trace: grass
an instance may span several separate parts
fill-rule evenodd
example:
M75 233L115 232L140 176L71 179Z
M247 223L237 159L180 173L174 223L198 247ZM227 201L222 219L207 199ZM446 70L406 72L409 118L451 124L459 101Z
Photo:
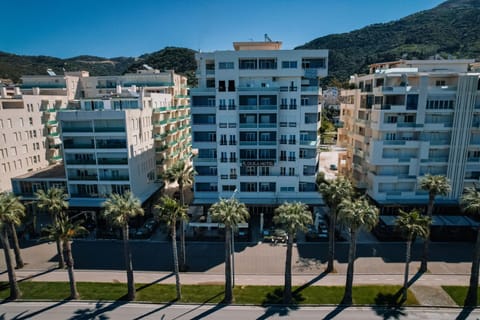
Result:
M445 290L450 297L454 300L457 305L462 306L464 305L465 299L467 294L468 288L467 286L442 286L443 290ZM477 297L479 297L480 298L480 287L477 291ZM480 299L478 299L477 300L477 305L479 305L480 303Z
M308 304L312 305L337 304L341 301L345 288L341 286L311 286L303 289L293 287L294 304ZM235 303L240 304L266 305L273 304L280 304L282 300L282 286L238 286L234 288ZM33 282L26 281L18 283L23 294L21 299L32 300L50 300L59 301L69 297L69 287L68 282ZM100 283L78 282L77 287L82 300L90 300L111 301L124 299L127 292L127 287L125 283ZM353 304L380 305L389 305L396 303L395 298L401 286L382 286L354 286L353 291ZM197 303L221 303L225 291L223 285L182 285L182 302ZM175 285L155 284L137 284L137 301L157 303L167 303L175 300ZM9 293L8 283L0 283L0 300L8 297ZM404 305L419 305L414 295L410 293Z

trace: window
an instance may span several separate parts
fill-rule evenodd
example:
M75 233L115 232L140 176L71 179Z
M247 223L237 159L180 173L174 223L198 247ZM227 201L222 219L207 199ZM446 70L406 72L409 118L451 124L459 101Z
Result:
M227 152L221 152L221 162L227 162Z
M287 109L288 105L288 99L286 98L281 98L280 110L281 109Z
M294 110L297 109L297 105L296 98L291 98L290 101L290 110Z
M228 80L228 91L230 92L234 92L235 90L235 80Z
M285 176L286 174L286 168L284 167L280 167L280 174L281 176Z
M446 81L444 80L436 80L435 84L437 87L440 86L446 86Z
M280 142L280 144L287 144L287 135L281 135Z
M8 121L8 127L11 128L12 128L12 120L10 119L6 120ZM28 118L32 121L33 121L32 118Z
M257 190L257 183L251 182L242 182L240 185L240 191L243 192L256 192Z
M236 152L230 152L230 162L236 162L237 158L236 157Z
M289 170L289 176L294 176L295 174L295 168L294 167L290 167Z
M255 59L240 59L239 62L239 69L257 69L257 60Z
M263 176L269 176L270 174L270 167L260 167L260 175Z
M296 144L296 136L294 135L290 135L289 138L289 142L287 143L292 144Z
M221 92L225 92L226 90L226 84L224 80L220 80L219 83L218 91Z
M293 69L297 68L297 61L282 61L282 68L285 69L291 68Z
M296 160L295 153L294 151L290 151L289 154L288 162L289 161L294 161Z
M236 135L230 135L229 138L229 144L232 145L236 145Z
M285 161L287 160L286 151L282 150L280 152L280 161Z
M20 127L24 127L24 122L23 118L20 118L19 122L20 120Z
M234 62L219 62L218 67L218 69L234 69Z
M307 98L301 98L301 106L308 106L309 104L309 99Z
M276 59L269 58L267 59L259 59L259 69L276 69L277 67Z

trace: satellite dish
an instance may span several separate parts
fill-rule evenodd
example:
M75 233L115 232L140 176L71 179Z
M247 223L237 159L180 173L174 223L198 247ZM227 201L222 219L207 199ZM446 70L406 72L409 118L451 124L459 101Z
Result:
M56 74L52 69L48 68L47 71L48 75L52 76L56 76Z

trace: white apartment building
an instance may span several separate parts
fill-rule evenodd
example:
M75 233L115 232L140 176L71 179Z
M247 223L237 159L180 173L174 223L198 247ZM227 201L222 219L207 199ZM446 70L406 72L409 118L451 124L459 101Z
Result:
M194 190L194 203L207 207L222 198L234 196L249 206L251 214L272 213L275 207L287 201L301 201L312 206L322 204L322 200L316 189L315 180L319 159L317 155L317 134L320 124L321 100L322 94L318 79L327 75L328 50L280 50L281 42L234 42L234 51L217 51L209 53L196 53L198 88L191 89L192 143L199 153L194 159L194 167L196 171Z
M428 194L418 188L418 179L426 174L445 175L451 180L452 192L445 197L437 197L437 203L455 206L464 189L480 181L480 73L471 70L469 66L473 60L401 60L393 62L373 64L368 75L352 76L350 82L356 89L342 90L341 117L343 128L339 129L338 143L347 149L347 153L340 158L339 171L352 177L357 187L366 189L367 194L381 206L398 205L418 205L427 204Z
M12 191L11 178L48 167L51 163L61 162L60 143L57 130L57 123L55 117L56 111L62 108L67 108L68 100L67 82L75 82L79 78L74 76L65 77L53 76L42 80L40 76L22 77L23 86L0 87L0 192Z
M160 175L172 162L181 159L189 160L191 155L190 143L189 106L188 90L186 77L178 75L171 71L161 72L152 69L147 66L147 70L141 70L137 73L117 76L90 77L88 72L67 73L63 76L52 75L24 77L31 80L25 89L34 93L66 91L64 102L46 103L40 109L43 113L43 122L46 129L41 137L51 142L47 146L59 146L53 159L63 160L64 173L60 175L58 167L52 167L50 179L48 172L24 174L12 180L14 192L26 199L32 198L36 190L57 183L66 185L69 196L70 207L99 208L109 194L131 190L143 203L161 187Z

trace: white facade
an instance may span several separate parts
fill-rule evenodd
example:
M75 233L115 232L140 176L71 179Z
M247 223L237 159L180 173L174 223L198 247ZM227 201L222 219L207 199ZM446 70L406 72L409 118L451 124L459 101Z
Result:
M23 175L28 171L16 172L12 176L22 176L13 180L15 193L29 199L34 194L33 185L43 188L50 184L38 182L45 175L35 175L35 170L46 167L50 163L63 161L65 169L65 182L70 199L70 207L100 207L101 203L112 193L122 193L128 189L143 202L161 187L161 173L173 163L181 159L189 160L191 155L190 132L190 113L187 79L171 71L163 72L151 69L121 76L89 77L88 72L69 72L64 76L51 75L47 76L23 76L22 94L25 105L32 105L42 129L37 135L47 142L43 147L43 162L39 166L32 168L30 175ZM3 90L2 95L13 95ZM45 154L49 155L49 161L45 161ZM38 120L33 120L35 126Z
M360 76L352 76L350 81L357 89L342 91L341 118L344 127L339 130L339 143L348 149L340 163L340 169L343 173L351 176L358 187L365 188L370 197L382 204L423 204L428 200L428 194L418 188L418 178L426 174L445 175L451 180L452 192L444 198L439 198L440 202L453 203L457 202L465 187L478 183L480 176L480 74L469 71L470 60L401 60L395 62L371 65L371 74Z
M194 191L194 201L198 204L212 204L221 197L226 198L233 195L248 205L277 205L287 201L301 201L308 204L320 204L322 200L315 186L315 178L318 166L317 147L317 131L320 125L321 98L322 93L317 80L327 74L328 50L279 50L280 42L250 42L246 43L234 43L235 51L216 51L212 53L198 53L196 57L198 65L197 74L199 88L191 89L192 135L192 145L199 150L194 162L196 173Z
M11 178L44 168L51 164L61 160L60 145L59 139L54 137L57 130L57 123L54 115L56 110L67 107L68 99L65 91L58 91L52 92L40 90L22 90L18 87L1 87L0 104L0 192L12 191ZM24 80L24 85L29 86L29 80Z

